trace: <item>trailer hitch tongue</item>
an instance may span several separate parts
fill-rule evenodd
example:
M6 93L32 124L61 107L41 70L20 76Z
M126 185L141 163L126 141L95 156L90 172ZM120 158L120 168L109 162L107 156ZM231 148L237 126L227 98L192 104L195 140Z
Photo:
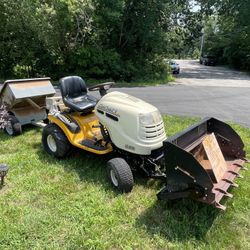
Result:
M223 197L234 197L227 191L231 187L239 187L234 183L234 179L241 176L238 171L246 168L242 165L248 161L245 157L244 144L236 132L228 125L214 118L210 118L202 121L202 122L192 126L184 131L164 141L164 151L167 181L166 185L158 194L158 199L175 199L187 197L206 203L210 204L225 211L226 207L220 204Z

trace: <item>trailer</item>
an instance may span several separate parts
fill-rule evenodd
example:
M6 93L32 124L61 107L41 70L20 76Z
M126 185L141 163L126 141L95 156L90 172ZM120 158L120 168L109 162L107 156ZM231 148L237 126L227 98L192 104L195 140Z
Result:
M0 91L0 103L5 106L8 112L9 116L8 123L5 129L5 132L10 135L17 135L22 133L22 126L28 124L33 124L37 126L43 126L45 125L44 121L47 119L46 98L54 96L56 92L49 78L34 78L30 79L25 79L9 80L5 81L1 90Z

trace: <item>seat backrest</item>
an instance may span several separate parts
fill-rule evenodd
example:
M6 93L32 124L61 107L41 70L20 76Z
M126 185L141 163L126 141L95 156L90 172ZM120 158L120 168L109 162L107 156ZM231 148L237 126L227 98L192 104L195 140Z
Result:
M63 99L65 97L73 98L87 94L87 89L86 85L84 81L81 77L77 76L66 76L68 77L61 78L59 81L59 85Z

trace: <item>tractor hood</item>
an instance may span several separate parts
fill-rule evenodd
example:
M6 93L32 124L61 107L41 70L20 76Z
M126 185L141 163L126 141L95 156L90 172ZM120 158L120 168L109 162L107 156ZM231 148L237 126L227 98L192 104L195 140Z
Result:
M144 113L153 112L157 110L157 108L150 104L140 99L130 95L121 92L115 91L110 93L109 93L103 97L102 98L100 102L98 103L97 108L108 109L119 109L124 108L130 110L130 112L140 113ZM110 104L109 106L105 106L105 104Z
M150 155L152 150L162 147L163 142L166 138L163 120L157 108L135 97L116 91L107 94L103 96L96 106L95 112L101 123L105 126L108 131L113 144L119 148L136 154L145 155Z

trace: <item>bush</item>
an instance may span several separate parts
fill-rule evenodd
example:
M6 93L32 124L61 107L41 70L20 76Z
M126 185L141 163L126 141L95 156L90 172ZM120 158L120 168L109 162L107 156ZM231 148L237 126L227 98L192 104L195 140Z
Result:
M129 81L140 80L155 80L167 78L166 77L168 73L166 65L163 63L162 58L154 58L150 59L140 58L136 57L128 60L122 60L121 56L113 49L108 49L104 50L97 48L87 46L89 47L82 47L77 49L76 52L71 55L70 60L70 64L69 73L79 75L85 78L100 79L109 79Z
M71 66L73 65L72 71L76 74L84 76L86 78L90 78L101 79L110 78L119 79L120 73L120 57L118 53L111 49L107 50L103 50L92 47L82 47L77 49L75 53L71 57Z
M8 113L5 106L4 105L0 105L0 129L4 129L7 125L8 121Z
M138 60L129 61L125 62L124 72L123 77L124 80L129 81L136 81L140 80L145 81L156 80L160 80L165 79L168 75L168 69L166 64L164 63L162 58L143 59L138 58Z

